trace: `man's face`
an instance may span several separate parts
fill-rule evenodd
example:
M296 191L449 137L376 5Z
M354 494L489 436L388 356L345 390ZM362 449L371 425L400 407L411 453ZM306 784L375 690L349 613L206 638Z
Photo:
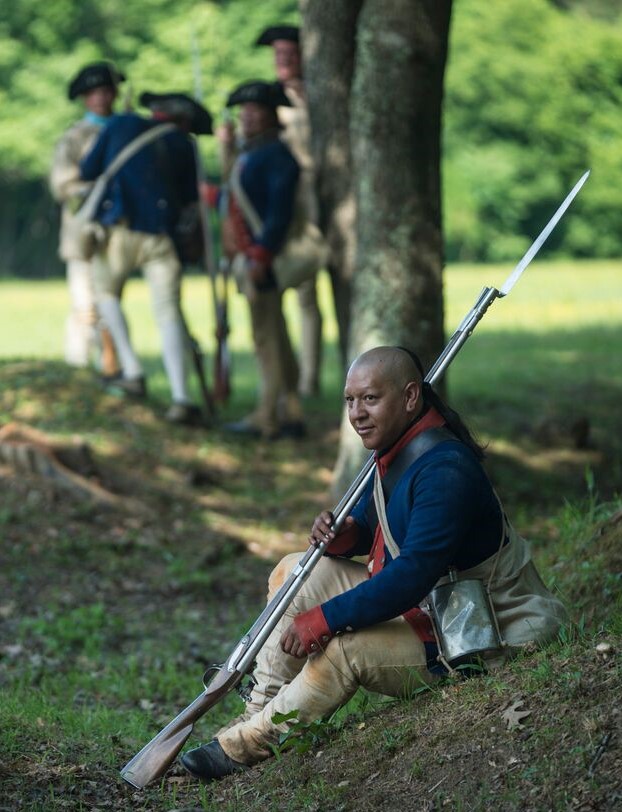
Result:
M245 139L249 139L259 135L274 126L274 115L272 110L265 105L254 102L246 102L240 105L240 123L242 134Z
M116 89L109 86L100 86L92 89L83 95L84 105L88 111L96 115L107 117L112 114L113 106L116 95Z
M301 53L298 43L287 40L274 40L273 46L276 76L279 81L284 82L302 77Z
M344 393L349 421L361 438L366 449L380 451L389 448L408 427L420 409L419 397L421 388L413 381L403 387L399 387L387 377L381 364L353 366L348 374Z

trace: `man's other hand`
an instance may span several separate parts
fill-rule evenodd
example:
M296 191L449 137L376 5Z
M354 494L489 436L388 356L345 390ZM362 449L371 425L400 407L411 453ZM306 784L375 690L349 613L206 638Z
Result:
M307 653L295 627L294 623L291 623L283 633L280 640L280 645L283 652L300 659L305 658Z

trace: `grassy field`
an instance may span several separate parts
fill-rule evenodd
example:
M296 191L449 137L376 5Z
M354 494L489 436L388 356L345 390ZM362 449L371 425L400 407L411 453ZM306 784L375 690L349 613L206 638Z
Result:
M103 393L93 373L68 369L60 359L67 296L62 282L0 281L0 426L14 420L61 439L79 438L91 448L93 468L87 476L118 498L112 506L0 457L0 812L82 810L393 810L605 810L622 808L622 717L620 713L622 630L622 445L619 410L622 388L622 263L534 263L509 298L495 303L451 369L450 396L489 444L488 468L516 526L530 537L542 575L566 598L576 625L547 650L530 654L500 674L440 688L408 703L381 704L376 697L362 696L337 718L301 735L312 748L305 756L287 753L246 775L208 788L195 785L174 768L161 782L140 793L120 782L117 769L200 691L204 666L220 661L260 611L270 564L283 552L301 548L312 517L326 504L338 438L340 387L328 282L321 279L321 301L328 325L322 395L307 403L310 437L306 441L251 445L229 438L217 428L206 432L165 426L159 418L168 396L144 283L132 280L126 299L137 349L145 360L151 383L149 403L134 404ZM447 331L451 333L484 285L501 284L510 268L452 267L446 273ZM234 295L232 311L235 394L223 417L242 414L252 401L255 377L244 304ZM184 303L192 328L209 351L214 330L206 280L191 276L185 281ZM194 742L206 737L240 707L232 696L198 725ZM530 714L518 728L509 728L501 714L519 698ZM296 335L296 302L289 296L288 317Z

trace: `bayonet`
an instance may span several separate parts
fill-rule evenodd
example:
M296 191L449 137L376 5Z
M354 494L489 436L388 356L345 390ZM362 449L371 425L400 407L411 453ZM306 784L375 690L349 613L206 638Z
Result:
M590 170L587 170L577 182L573 188L568 194L542 231L516 266L499 291L499 297L506 296L518 280L525 269L529 265L568 208L586 181L590 174Z

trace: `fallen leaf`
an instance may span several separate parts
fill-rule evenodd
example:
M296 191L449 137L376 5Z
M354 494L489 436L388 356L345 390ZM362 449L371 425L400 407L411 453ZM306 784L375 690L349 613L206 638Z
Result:
M14 658L19 656L24 650L24 647L20 644L9 644L1 647L0 649L0 653L10 658Z
M530 715L532 711L519 709L525 704L522 699L518 698L511 703L501 714L501 718L506 722L508 731L524 729L524 725L521 724L521 720Z
M148 699L144 698L139 700L139 706L142 710L149 711L153 710L155 707L155 703Z

